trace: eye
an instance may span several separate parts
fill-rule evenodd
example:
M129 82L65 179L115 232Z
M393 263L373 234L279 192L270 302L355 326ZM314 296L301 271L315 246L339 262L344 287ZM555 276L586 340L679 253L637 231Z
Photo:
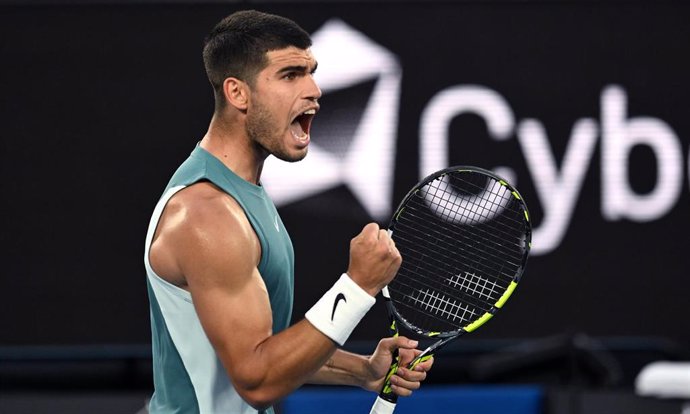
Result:
M289 80L293 80L297 78L298 77L298 73L294 72L287 72L283 77L284 79Z

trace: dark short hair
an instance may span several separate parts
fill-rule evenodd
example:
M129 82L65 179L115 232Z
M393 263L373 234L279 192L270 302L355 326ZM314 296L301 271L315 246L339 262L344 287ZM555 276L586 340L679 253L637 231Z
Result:
M266 53L270 51L282 49L292 46L302 49L308 49L312 44L309 34L293 21L283 17L251 10L235 12L219 22L208 35L204 41L203 58L206 71L209 80L213 87L216 98L216 107L224 107L223 82L229 77L235 77L246 82L253 87L256 76L268 63Z

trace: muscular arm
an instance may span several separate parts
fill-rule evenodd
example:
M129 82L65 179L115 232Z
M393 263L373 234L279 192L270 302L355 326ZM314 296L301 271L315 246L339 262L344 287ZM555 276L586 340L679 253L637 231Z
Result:
M171 282L189 290L202 325L239 394L250 404L257 408L267 407L307 381L335 353L335 344L307 321L303 320L278 334L272 335L272 316L267 291L257 267L260 257L260 245L242 210L232 198L221 192L211 184L200 183L183 190L170 201L162 217L151 251L151 261L158 274ZM368 235L363 242L365 250L375 252L375 258L353 270L359 277L351 276L354 280L373 295L392 278L399 264L399 254L396 249L391 255L388 245L380 246L376 236ZM377 274L377 277L365 278L371 274Z

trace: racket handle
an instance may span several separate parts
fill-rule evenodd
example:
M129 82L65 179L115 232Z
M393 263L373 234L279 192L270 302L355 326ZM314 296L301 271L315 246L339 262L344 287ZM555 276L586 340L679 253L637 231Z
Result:
M396 348L394 356L395 363L392 365L386 378L384 388L376 400L371 409L370 414L392 414L396 406L397 395L392 392L393 391L387 388L390 387L390 378L397 370L398 353ZM419 363L424 362L432 358L433 354L429 353L424 353L419 356L408 365L408 369L413 370Z
M397 400L398 396L392 391L392 387L391 378L397 371L399 366L399 349L394 349L392 357L393 357L393 361L385 378L383 386L381 391L377 399L386 401L390 403L395 404Z
M395 411L396 403L390 402L385 400L378 396L371 409L370 414L391 414Z

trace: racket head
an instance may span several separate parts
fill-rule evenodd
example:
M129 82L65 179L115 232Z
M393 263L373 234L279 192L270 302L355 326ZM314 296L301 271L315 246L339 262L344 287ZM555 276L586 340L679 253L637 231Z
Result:
M517 190L506 181L492 172L478 167L456 166L433 173L425 178L409 191L394 213L388 230L404 260L397 275L384 292L390 311L395 319L408 330L422 337L445 339L473 331L490 319L503 305L515 289L524 271L531 246L531 224L526 204Z

